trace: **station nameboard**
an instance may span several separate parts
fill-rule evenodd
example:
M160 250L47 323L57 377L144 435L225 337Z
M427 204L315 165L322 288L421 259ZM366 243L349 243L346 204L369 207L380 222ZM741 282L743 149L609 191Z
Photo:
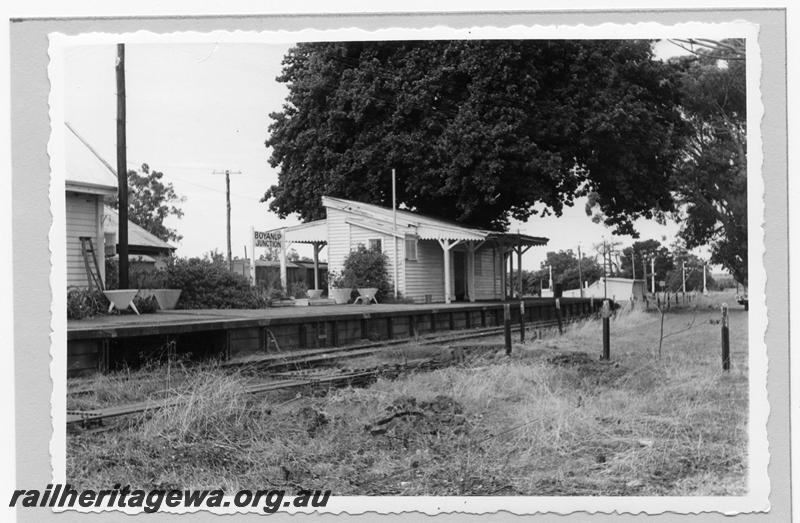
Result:
M254 245L257 247L275 247L280 245L282 240L282 231L254 231Z

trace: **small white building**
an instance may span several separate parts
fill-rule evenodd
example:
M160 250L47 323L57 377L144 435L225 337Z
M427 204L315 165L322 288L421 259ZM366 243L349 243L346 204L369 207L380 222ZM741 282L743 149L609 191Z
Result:
M327 246L328 271L341 272L346 256L360 245L379 250L386 254L389 261L388 271L391 284L397 283L397 289L403 297L419 302L440 302L490 300L503 299L511 289L509 279L514 275L513 266L521 267L521 256L532 246L546 245L548 239L515 233L505 233L465 227L456 223L402 210L394 212L390 208L332 197L322 197L322 203L326 211L326 219L257 234L280 242L284 256L291 243L313 244L315 260L323 247ZM286 277L283 263L282 278Z
M584 289L583 296L587 297L602 298L606 297L618 301L634 299L638 301L644 299L646 288L646 282L642 279L633 279L613 277L602 278L589 285ZM571 289L563 291L563 297L581 297L580 289Z

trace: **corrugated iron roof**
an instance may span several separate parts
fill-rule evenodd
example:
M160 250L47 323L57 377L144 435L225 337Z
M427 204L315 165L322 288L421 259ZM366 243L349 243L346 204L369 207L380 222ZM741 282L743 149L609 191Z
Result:
M405 210L397 209L397 234L414 234L422 240L489 240L508 243L527 245L545 245L549 240L543 237L537 237L524 234L499 232L476 228L465 227L453 222L431 217ZM390 231L394 222L392 209L370 204L326 196L322 197L323 206L342 210L371 220L380 222L381 227Z
M111 168L70 126L65 124L67 128L64 133L65 143L65 184L67 190L112 195L117 193L117 179Z
M443 220L426 216L409 211L397 209L397 233L402 234L416 234L420 239L453 240L483 240L491 231L465 227ZM325 196L321 199L324 206L338 209L375 220L381 221L392 226L394 222L392 209L366 203Z
M286 241L297 243L314 243L327 242L327 222L323 219L285 228Z
M174 251L175 247L157 237L138 225L128 220L128 240L129 248L142 247ZM107 205L104 208L103 228L105 233L112 233L116 234L118 230L119 215L117 210Z

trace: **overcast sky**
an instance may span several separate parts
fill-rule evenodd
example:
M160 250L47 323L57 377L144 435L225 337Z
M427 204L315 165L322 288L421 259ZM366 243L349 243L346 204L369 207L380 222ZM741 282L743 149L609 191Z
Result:
M232 248L234 256L244 256L244 245L249 250L250 226L263 230L299 223L296 217L281 221L259 200L270 185L277 183L277 171L270 167L264 142L268 135L269 113L280 110L287 93L286 86L275 81L280 72L282 59L290 44L126 44L127 139L129 168L137 169L143 162L162 172L186 200L181 206L185 214L180 220L172 219L166 224L177 229L184 239L177 244L179 256L198 256L215 249L226 251L225 184L223 175L214 175L212 171L228 169L242 172L231 176ZM114 166L116 104L115 71L116 45L70 47L65 54L65 114L67 121ZM549 246L531 249L523 258L524 269L538 269L547 251L581 247L589 255L594 244L611 237L610 230L591 221L584 211L584 201L579 199L574 207L566 209L562 217L532 218L526 223L513 222L511 230L550 238ZM678 229L677 224L659 225L653 222L639 221L637 227L643 239L650 238L672 242ZM660 55L675 54L680 50L665 42L657 48ZM630 237L621 237L625 245L633 242Z

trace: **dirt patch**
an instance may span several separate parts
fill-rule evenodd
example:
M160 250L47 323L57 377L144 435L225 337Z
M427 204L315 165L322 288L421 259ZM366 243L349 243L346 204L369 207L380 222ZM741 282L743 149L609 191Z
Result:
M561 352L548 356L545 361L551 365L565 368L566 373L574 374L577 379L582 382L584 387L599 386L607 386L613 384L628 374L628 369L616 362L596 359L584 352Z
M418 401L414 396L401 396L395 399L392 404L386 407L387 416L377 420L366 428L372 436L384 436L403 438L413 435L425 435L462 434L467 432L466 418L463 414L463 408L459 402L447 395L438 395L430 401Z

